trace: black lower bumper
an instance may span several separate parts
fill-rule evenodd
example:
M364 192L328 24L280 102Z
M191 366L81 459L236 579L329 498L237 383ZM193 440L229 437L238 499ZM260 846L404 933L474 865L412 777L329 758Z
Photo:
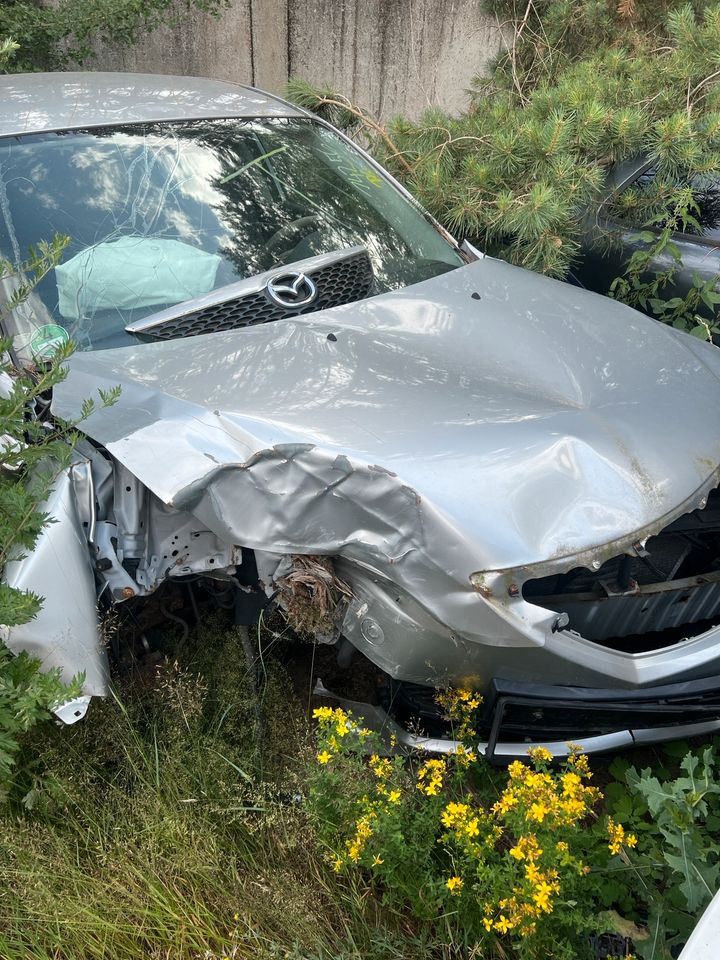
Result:
M485 700L483 718L488 737L487 755L492 759L498 742L526 740L530 743L551 740L575 741L628 729L637 731L697 723L720 719L720 676L633 690L615 690L581 687L545 685L495 679Z
M625 743L657 741L683 735L675 728L698 726L720 720L720 676L637 689L610 689L553 685L497 679L493 680L485 696L478 726L478 735L487 739L486 759L504 762L509 755L505 747L508 743L516 746L513 756L534 744L598 741L621 732L626 732ZM441 723L432 688L396 682L391 687L386 709L402 723L418 726L433 736L447 736L452 733ZM653 731L653 738L643 738L643 731Z

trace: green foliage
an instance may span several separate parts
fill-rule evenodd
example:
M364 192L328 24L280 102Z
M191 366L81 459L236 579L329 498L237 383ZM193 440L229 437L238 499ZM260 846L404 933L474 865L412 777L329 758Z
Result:
M163 23L175 23L184 14L195 8L216 15L230 0L104 0L59 0L51 5L40 4L32 0L4 0L0 7L0 36L12 37L19 44L21 52L9 64L0 62L0 68L14 72L62 69L72 63L82 64L93 58L95 45L98 41L128 46Z
M720 879L720 782L717 778L715 757L718 744L717 740L698 755L688 751L687 743L670 744L664 749L668 762L639 771L620 756L609 767L614 780L604 790L609 811L629 825L638 839L636 848L615 870L610 869L597 886L596 895L602 906L613 908L613 926L620 932L628 922L645 926L644 935L635 941L637 955L648 960L670 960L685 941L718 887Z
M706 747L701 759L690 752L681 762L681 768L687 775L662 784L649 768L639 773L632 767L626 776L629 787L645 799L649 812L666 842L663 851L664 858L671 871L682 878L679 887L689 910L694 912L709 902L717 889L720 875L719 845L711 840L704 828L708 814L708 799L713 795L720 795L720 785L715 780L714 750Z
M380 741L341 708L321 707L313 712L317 720L317 771L310 795L312 813L337 874L361 883L392 910L406 911L420 923L442 931L460 955L579 960L591 956L589 933L608 930L611 921L596 914L590 868L605 870L611 857L637 841L619 825L593 814L601 792L588 784L591 774L585 757L573 753L562 767L552 768L548 751L531 748L528 763L513 762L505 774L494 774L484 761L465 748L448 757L382 757ZM471 741L476 739L469 722L473 699L468 690L441 695L443 704Z
M695 178L720 167L720 6L640 0L616 4L603 0L539 0L531 4L502 0L490 4L508 29L507 51L499 57L490 76L478 79L471 109L455 117L434 108L417 121L395 118L381 138L372 127L360 124L369 147L449 230L471 239L490 253L552 276L564 276L576 260L583 237L590 232L607 187L609 166L645 154L657 170L655 190L635 211L633 227L661 230L648 241L645 258L635 257L624 280L613 288L614 295L682 328L707 333L697 315L713 320L712 285L695 287L683 303L664 304L671 297L677 262L657 278L646 273L654 257L673 252L672 230L696 217L693 194L688 186ZM340 123L348 119L347 110L334 106L342 97L294 82L288 90L292 98ZM358 115L352 115L351 129L357 127Z
M237 631L218 618L211 618L183 645L180 665L168 659L124 679L116 697L98 703L93 719L62 730L46 725L32 732L30 746L42 758L47 788L33 811L0 810L0 955L5 960L86 960L168 958L183 960L239 958L246 960L422 960L441 953L399 920L377 909L344 883L324 862L314 833L295 797L304 786L300 777L308 759L306 716L282 670L267 658L261 693L264 733L261 780L252 726L257 706ZM278 638L264 633L263 648L269 649Z
M533 0L532 4L519 0L484 0L484 7L511 31L511 41L497 59L493 78L477 78L476 85L482 89L488 82L523 91L543 83L554 82L570 62L587 56L589 52L602 47L623 47L631 56L638 50L645 52L648 42L657 50L668 40L673 23L687 11L690 17L701 14L707 5L707 0L613 0Z
M75 425L50 419L47 410L50 391L65 375L63 363L73 349L69 344L61 348L52 360L33 369L20 369L11 362L12 341L0 340L0 575L8 561L22 559L35 544L42 530L52 519L42 507L59 473L68 466L76 438ZM41 674L38 662L23 654L14 658L0 641L0 799L4 798L17 778L21 736L38 721L48 717L53 706L80 693L80 678L68 685L61 683L58 670ZM7 310L21 304L36 283L58 263L67 241L56 237L52 242L39 244L19 270L9 262L0 260L0 280L17 280ZM17 590L0 581L0 627L12 627L33 620L40 608L43 599L30 592ZM116 393L101 394L101 403L112 403ZM92 411L94 403L89 401L82 412L85 417Z
M0 39L0 72L5 72L17 50L19 49L19 45L11 38L4 39Z

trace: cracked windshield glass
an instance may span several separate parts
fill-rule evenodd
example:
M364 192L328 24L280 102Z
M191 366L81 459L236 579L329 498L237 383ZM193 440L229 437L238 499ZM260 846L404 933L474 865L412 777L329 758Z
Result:
M275 119L258 121L219 120L138 125L15 137L0 141L0 255L18 266L27 260L30 245L58 234L71 238L60 265L43 278L26 302L12 312L9 332L21 357L41 357L49 345L71 338L80 349L103 349L138 342L124 327L160 311L277 266L360 245L368 252L375 277L370 294L398 289L457 267L463 261L425 216L351 146L314 121ZM5 286L23 282L21 272Z

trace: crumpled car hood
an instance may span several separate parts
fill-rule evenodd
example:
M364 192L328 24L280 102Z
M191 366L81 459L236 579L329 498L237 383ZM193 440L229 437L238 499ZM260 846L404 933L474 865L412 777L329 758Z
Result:
M122 386L119 403L92 415L83 428L165 502L220 519L228 537L248 533L242 544L266 549L354 553L397 563L411 554L427 553L458 583L475 571L525 567L620 541L673 512L708 483L720 463L720 350L680 334L608 299L487 258L392 294L302 317L234 331L73 356L67 381L55 388L54 410L63 417L77 416L81 402L101 387Z

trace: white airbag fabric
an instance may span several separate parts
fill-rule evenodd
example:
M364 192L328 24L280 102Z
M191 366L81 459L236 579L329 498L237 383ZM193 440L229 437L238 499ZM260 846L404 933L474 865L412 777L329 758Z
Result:
M112 241L99 243L82 251L68 261L55 268L60 313L64 318L76 320L106 310L129 310L157 305L175 304L212 291L221 257L174 239L134 237L128 236Z

